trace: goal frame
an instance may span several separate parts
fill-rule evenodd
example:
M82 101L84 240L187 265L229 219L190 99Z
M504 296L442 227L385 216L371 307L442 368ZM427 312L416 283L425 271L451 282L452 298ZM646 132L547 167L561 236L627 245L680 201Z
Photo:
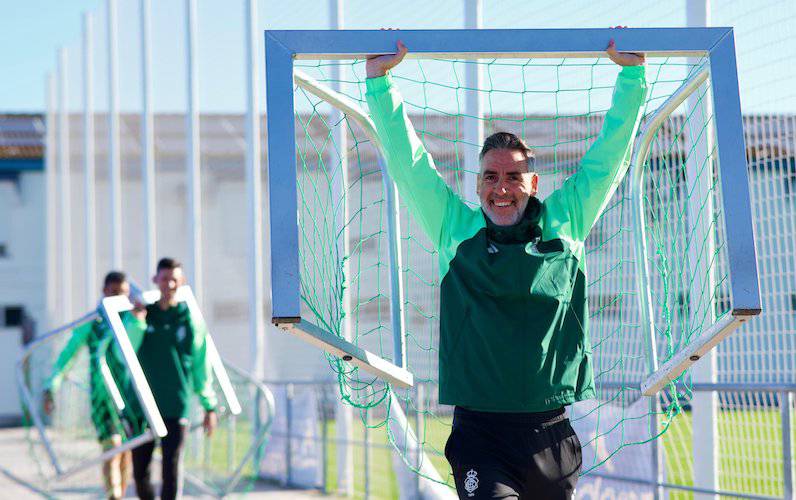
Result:
M73 321L46 333L27 346L16 363L17 383L25 408L38 432L41 443L55 473L54 479L60 481L101 463L121 453L166 435L166 429L146 379L126 334L122 342L126 341L130 349L125 349L120 342L121 352L130 373L131 379L149 426L142 434L120 445L100 453L71 467L66 467L59 459L49 435L40 407L37 403L38 398L34 396L26 385L25 366L34 351L44 345L51 343L60 335L71 330L80 325L101 317L101 313L95 310L88 313ZM124 403L120 396L119 389L112 377L102 373L103 381L109 391L117 409L122 410ZM132 309L132 303L127 310ZM119 324L123 330L120 319Z
M760 313L761 305L739 92L733 29L728 27L705 28L562 29L410 30L403 31L363 30L267 30L264 34L266 62L268 171L270 198L272 322L333 354L400 386L411 386L411 373L405 370L404 330L394 328L396 364L378 357L335 335L301 319L299 243L295 128L284 125L294 123L295 60L352 59L374 54L393 53L399 38L411 49L408 58L444 57L465 59L566 57L570 58L603 57L608 40L612 38L623 51L645 52L649 57L703 57L708 59L716 141L721 183L721 207L725 221L734 221L724 226L730 278L730 320L721 321L706 330L705 335L661 367L657 367L653 343L649 378L642 383L643 394L651 396L656 393L749 317ZM644 335L651 338L654 333L648 318L641 318ZM393 316L400 318L402 305L392 298ZM639 155L633 158L643 163L647 156ZM641 303L642 314L650 305ZM399 238L392 233L391 246Z
M213 374L217 381L231 414L238 415L243 410L232 385L228 374L212 338L208 330L206 341L206 354L209 360ZM129 345L129 340L125 332L119 316L120 312L130 310L135 306L127 296L114 296L103 299L102 304L102 311L108 319L120 344L125 340ZM206 325L205 321L197 300L190 286L182 285L177 290L175 297L176 302L184 302L188 308L192 318ZM160 299L161 293L156 289L142 291L133 284L131 292L134 300L141 300L145 305L155 303Z
M120 314L134 308L133 302L127 296L119 295L104 298L98 311L92 311L65 325L45 334L27 346L16 365L17 383L25 406L39 434L45 452L53 467L56 480L63 480L137 446L166 436L167 430L137 356L123 325ZM34 350L45 344L53 341L61 333L98 318L105 318L111 327L118 346L130 373L132 383L148 424L146 431L121 445L105 451L76 465L67 468L59 460L47 431L44 419L36 403L37 399L25 384L25 365ZM231 415L240 415L242 409L226 369L209 332L207 338L207 356ZM201 310L191 288L186 285L177 289L176 298L177 302L185 302L194 318L205 323ZM124 407L124 401L114 380L103 360L101 376L115 406L120 412ZM160 299L160 290L141 291L136 285L131 283L133 299L150 305ZM265 387L258 383L273 413L273 397ZM234 481L238 481L242 468L235 472ZM259 439L264 439L265 433L270 426L270 421Z

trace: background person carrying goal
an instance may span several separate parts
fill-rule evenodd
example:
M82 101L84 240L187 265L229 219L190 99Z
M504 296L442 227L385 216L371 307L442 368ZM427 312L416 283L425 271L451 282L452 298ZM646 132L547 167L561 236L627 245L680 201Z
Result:
M89 381L91 409L90 415L99 441L104 451L120 446L129 437L131 424L140 414L127 367L117 346L112 329L100 313L97 318L74 329L68 343L58 356L50 376L46 381L43 399L45 414L52 415L55 408L54 396L82 348L87 346L89 353ZM124 498L131 468L131 451L125 451L105 460L101 466L106 498L112 500ZM102 296L130 295L130 286L125 274L120 271L107 272L103 282ZM137 305L136 310L122 313L121 318L126 330L131 337L139 339L146 327L144 307ZM117 410L107 383L103 378L103 365L107 366L112 382L116 384L125 406L123 411Z
M644 75L644 55L617 52L612 39L606 51L613 62L624 67L618 78L611 107L606 116L600 136L581 160L579 171L543 201L536 198L538 177L534 171L534 156L528 145L511 133L499 132L487 138L481 151L477 190L482 207L473 211L447 185L435 168L434 162L417 137L388 71L401 62L408 50L400 41L397 54L370 57L367 62L367 99L371 116L386 150L388 171L406 205L439 252L441 289L440 294L439 403L456 405L453 428L445 448L460 498L568 498L573 495L581 463L580 443L565 414L564 406L595 396L588 333L584 241L627 170L630 151L647 91Z

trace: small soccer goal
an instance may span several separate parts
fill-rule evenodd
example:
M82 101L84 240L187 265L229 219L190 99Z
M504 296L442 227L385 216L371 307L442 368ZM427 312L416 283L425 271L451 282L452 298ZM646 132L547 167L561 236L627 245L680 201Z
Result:
M89 482L87 475L99 471L103 462L135 447L165 435L166 430L150 389L131 347L126 349L123 342L130 343L125 332L122 343L118 344L104 333L104 322L100 311L91 311L73 322L47 333L26 347L17 365L17 379L26 417L31 425L28 434L31 454L35 460L41 478L56 486ZM122 332L132 325L117 316ZM44 406L49 404L52 408L47 415ZM146 426L134 425L145 420Z
M103 462L142 444L166 436L166 428L138 359L135 347L142 337L146 325L133 319L133 303L126 295L104 298L99 309L45 335L27 347L18 364L18 380L26 414L31 424L28 434L29 451L37 466L35 480L52 494L65 495L88 491L101 486L100 472ZM202 426L204 411L193 397L190 412L190 429L185 443L186 453L183 465L187 481L195 488L215 496L223 496L233 491L245 491L256 476L256 468L269 434L275 411L273 396L269 389L245 372L223 362L208 332L207 353L213 373L211 382L218 399L218 426L212 438L205 436ZM176 299L187 304L195 324L204 327L204 318L190 287L184 286L177 290ZM132 284L133 300L147 305L161 298L158 290L142 291ZM51 393L50 413L45 412L45 389ZM113 331L111 337L106 334L108 324Z
M216 412L218 416L218 427L210 439L205 435L202 425L204 411L196 398L191 398L190 424L183 463L186 480L195 488L214 496L223 496L240 487L244 492L247 486L240 484L254 480L257 460L266 441L274 414L273 396L267 388L244 372L224 363L216 347L210 331L206 331L207 356L212 370L211 383L219 402ZM208 329L196 297L189 286L185 285L177 289L175 299L186 304L190 312L191 320L197 328ZM103 307L115 331L120 326L118 313L134 307L128 298L118 296L103 299ZM143 291L133 284L131 291L132 298L144 304L153 304L161 298L159 290ZM238 398L243 398L246 404L245 409Z
M434 158L439 174L459 196L474 207L478 154L484 137L495 131L513 131L535 149L541 200L577 170L580 159L598 135L611 98L618 69L603 52L612 37L620 50L647 53L647 95L641 125L629 156L630 169L586 241L589 314L588 325L598 397L595 405L574 416L595 428L588 435L585 471L593 470L625 446L654 440L691 397L689 367L761 308L732 31L728 28L640 29L377 31L268 31L266 37L273 324L324 349L339 382L342 399L390 426L388 436L409 468L435 480L445 482L443 448L451 423L451 408L437 403L440 265L437 252L407 210L384 169L384 149L366 112L364 56L394 52L398 38L410 48L409 57L392 72L417 135ZM636 436L625 428L640 423L643 432ZM652 404L639 406L642 396L650 396ZM606 451L605 437L616 437Z
M221 389L224 400L233 416L241 413L241 406L230 380L229 376L212 338L208 332L206 339L207 347L207 353L214 376ZM111 325L117 337L126 337L123 325L118 313L133 309L133 304L128 297L120 296L103 298L102 304L103 310ZM192 321L206 329L204 317L194 294L188 284L178 287L175 297L176 302L184 302L188 308ZM141 291L138 287L133 287L133 294L138 296L144 305L156 303L160 298L160 290ZM120 344L125 341L120 340Z
M191 398L190 424L183 463L186 480L195 488L213 496L222 497L235 491L246 491L249 485L257 476L257 467L269 434L275 411L273 395L267 387L244 371L224 362L217 349L209 329L206 333L207 356L212 370L211 383L219 402L216 412L218 416L218 427L210 439L205 435L202 425L204 411L196 398ZM186 304L190 312L192 322L199 328L208 328L197 300L190 286L184 285L177 289L175 299ZM103 299L103 307L116 332L119 325L118 313L134 307L128 298L117 296ZM160 300L160 292L156 290L143 291L133 284L130 291L134 301L139 301L144 304L152 304ZM120 330L116 335L124 335Z

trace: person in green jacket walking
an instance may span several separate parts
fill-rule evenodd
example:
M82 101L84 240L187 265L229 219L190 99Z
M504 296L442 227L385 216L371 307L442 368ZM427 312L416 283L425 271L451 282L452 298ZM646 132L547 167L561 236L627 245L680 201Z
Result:
M91 406L90 415L103 451L122 445L124 438L128 436L130 420L134 418L130 413L137 405L126 365L115 341L113 331L102 316L98 315L96 319L74 329L68 342L57 358L50 376L45 383L43 399L45 413L49 415L56 409L53 394L57 392L76 355L86 346L89 352L89 383ZM131 455L128 450L104 462L102 470L107 499L122 499L129 479ZM124 272L112 271L105 276L103 287L103 296L129 295L130 287ZM140 335L144 328L143 309L123 312L121 318L127 332L132 336ZM121 412L116 408L108 386L114 383L125 401L125 411Z
M211 436L217 424L216 408L217 400L212 387L212 372L207 353L207 330L204 324L192 317L186 304L176 300L176 291L184 282L182 264L171 258L163 258L158 263L153 281L161 293L160 300L147 306L146 329L136 353L168 432L160 442L162 458L162 472L161 499L170 500L180 497L182 488L181 457L184 441L188 431L190 402L192 395L196 394L205 412L203 424L206 434ZM138 497L144 500L155 499L150 477L150 466L155 445L151 442L142 445L133 450L133 471Z
M480 171L476 182L481 208L472 210L445 183L414 130L388 70L399 64L409 50L399 40L396 54L369 57L366 63L367 104L387 157L387 169L408 209L438 251L440 266L439 402L455 406L453 425L445 450L460 498L572 498L582 464L581 445L566 416L565 406L595 396L586 295L585 239L627 171L632 143L647 92L643 54L618 52L612 39L606 48L609 58L622 67L600 135L582 159L577 172L543 201L536 197L538 181L532 150L516 135L501 131L487 138L480 152Z

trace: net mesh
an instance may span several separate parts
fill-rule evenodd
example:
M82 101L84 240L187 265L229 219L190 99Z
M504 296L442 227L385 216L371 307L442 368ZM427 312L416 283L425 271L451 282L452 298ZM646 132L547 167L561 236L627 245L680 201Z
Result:
M207 437L202 426L204 412L197 399L193 397L190 420L192 424L186 443L183 463L187 482L198 489L219 497L232 493L250 492L255 489L259 474L258 465L268 443L268 438L274 411L269 392L264 386L255 382L243 372L229 365L225 365L233 389L243 410L238 415L233 414L227 404L221 403L217 411L219 424L211 437ZM219 397L219 401L225 401L217 378L214 382L214 388Z
M439 263L435 249L402 204L399 209L401 261L398 271L403 287L403 300L394 300L390 287L389 210L382 182L378 149L354 120L298 85L294 88L302 318L388 360L394 359L391 301L403 307L407 368L415 377L414 389L397 389L334 356L326 356L338 379L341 398L359 410L364 426L385 429L394 418L393 393L418 436L420 455L389 431L385 434L409 467L418 472L424 460L430 460L444 482L453 483L442 451L451 426L452 407L437 404L437 348L439 337ZM477 60L413 59L394 69L393 75L418 136L434 159L439 173L460 196L475 207L474 187L480 141L467 130L508 131L519 135L535 150L541 200L578 169L578 162L599 133L613 91L617 68L607 59L542 59ZM649 158L645 161L643 198L655 341L661 364L690 344L729 309L726 255L721 236L723 223L709 88L705 83L656 130ZM662 434L690 400L692 379L688 370L651 403L641 397L639 385L650 372L644 325L640 320L633 241L632 194L628 182L622 184L587 239L587 280L597 401L574 405L572 417L584 444L584 474L594 470L625 447L647 443ZM366 111L364 61L297 61L300 70L323 85L335 88ZM647 118L706 62L663 57L647 61L648 98L643 108ZM481 116L469 116L465 102L475 94L483 101ZM466 83L465 74L475 64L483 72L482 83L475 87Z
M35 462L35 482L44 486L48 491L63 494L75 494L111 490L115 482L102 473L102 463L99 459L103 453L117 451L112 460L126 462L122 467L131 473L130 457L122 457L120 446L134 439L146 439L147 430L136 422L141 421L141 408L133 388L127 365L118 349L112 332L98 314L90 314L44 342L34 345L21 364L23 389L31 397L25 409L28 449ZM34 412L44 426L46 441L34 425ZM63 476L58 475L47 449L48 445L59 465Z
M26 406L28 451L35 466L21 475L50 494L83 496L107 493L110 487L99 456L108 450L120 452L115 460L125 460L122 469L126 485L132 489L132 463L128 453L118 448L133 439L151 435L143 412L112 332L96 315L91 315L46 341L36 345L29 351L22 366L23 379L31 404ZM240 414L234 415L217 378L213 377L213 387L219 402L217 409L218 425L212 437L206 436L202 425L204 413L196 397L191 399L190 428L183 453L183 466L188 493L219 495L254 491L259 475L257 465L266 445L274 410L272 397L268 389L237 368L224 364L232 387L242 408ZM34 411L44 425L46 443L34 424ZM65 475L58 475L47 449L48 444ZM128 321L129 313L121 313L128 335L135 326ZM116 383L116 391L110 395L108 372ZM45 408L48 389L53 402L49 413ZM159 466L152 465L157 478Z

